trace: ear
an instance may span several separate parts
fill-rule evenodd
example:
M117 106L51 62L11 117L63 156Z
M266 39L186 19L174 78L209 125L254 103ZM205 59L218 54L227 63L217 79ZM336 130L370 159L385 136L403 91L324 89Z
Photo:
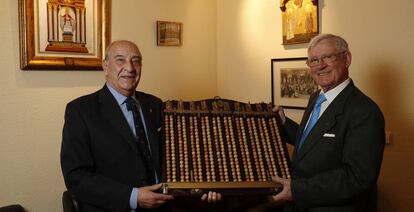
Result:
M102 67L105 75L107 75L108 71L107 72L108 68L108 64L106 63L109 63L105 60L103 60L102 63Z
M352 56L351 52L348 51L346 55L345 54L346 58L345 65L347 69L351 64L352 60Z

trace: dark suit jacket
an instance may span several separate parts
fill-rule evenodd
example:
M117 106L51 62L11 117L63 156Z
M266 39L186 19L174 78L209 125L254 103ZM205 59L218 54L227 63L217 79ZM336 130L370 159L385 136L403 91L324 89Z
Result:
M74 100L66 105L65 120L61 150L61 165L66 186L76 195L83 211L128 211L130 195L133 187L139 187L147 185L147 173L136 144L134 136L124 116L115 99L105 85L101 90ZM157 173L161 171L160 167L162 136L162 101L157 97L140 92L135 92L140 102L146 124L152 156Z
M309 134L303 145L299 151L295 148L292 158L292 192L295 205L289 205L287 211L306 211L310 212L329 211L344 211L348 212L357 211L376 211L376 183L379 173L382 160L385 141L384 118L378 106L368 97L361 92L352 82L338 95L325 111ZM298 143L314 105L319 92L311 96L300 126L288 118L284 126L285 131L291 143Z

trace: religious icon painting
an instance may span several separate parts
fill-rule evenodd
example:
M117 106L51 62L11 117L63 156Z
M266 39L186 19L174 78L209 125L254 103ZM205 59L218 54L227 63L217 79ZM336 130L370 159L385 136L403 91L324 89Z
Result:
M101 64L104 56L104 51L110 40L110 20L109 16L110 6L110 0L19 0L20 47L21 57L21 69L26 70L32 70L36 69L51 70L63 69L68 70L102 70Z
M307 43L315 36L319 33L318 14L318 0L280 0L280 8L282 12L283 45L294 44Z
M47 11L48 17L47 24L48 40L48 44L45 50L47 51L70 52L77 52L88 53L88 48L86 48L86 33L87 23L85 19L85 15L86 9L83 1L77 7L73 4L74 5L59 3L54 3L48 2Z

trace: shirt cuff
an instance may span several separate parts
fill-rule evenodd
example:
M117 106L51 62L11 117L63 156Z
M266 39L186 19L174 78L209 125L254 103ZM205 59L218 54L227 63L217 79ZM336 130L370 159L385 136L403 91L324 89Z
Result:
M137 198L139 189L137 188L133 188L132 193L131 191L130 202L129 200L130 204L130 208L133 210L136 210L137 208L137 200L138 202Z

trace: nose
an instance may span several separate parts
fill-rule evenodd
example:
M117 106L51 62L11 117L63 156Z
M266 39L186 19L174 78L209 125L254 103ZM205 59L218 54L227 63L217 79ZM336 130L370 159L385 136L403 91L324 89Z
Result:
M130 72L135 71L135 66L133 65L133 61L132 60L128 60L130 61L126 62L125 67L126 70Z
M327 64L324 60L320 58L317 65L315 66L318 68L323 68L327 66Z

